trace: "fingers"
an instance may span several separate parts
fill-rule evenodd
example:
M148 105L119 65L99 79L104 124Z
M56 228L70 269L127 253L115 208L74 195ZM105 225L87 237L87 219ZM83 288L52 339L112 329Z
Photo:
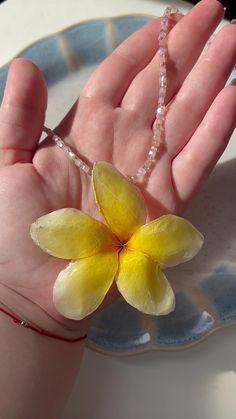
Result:
M194 135L188 143L174 160L172 164L172 172L173 180L178 196L183 203L187 202L197 190L203 181L208 175L214 166L227 145L231 135L236 125L236 86L227 86L218 95Z
M12 61L9 71L3 99L0 109L0 167L13 164L17 162L31 162L34 151L37 146L44 120L45 112L47 104L47 90L45 82L39 70L33 63L23 59L19 58Z
M191 137L213 101L217 95L224 86L236 62L236 25L227 25L220 32L204 56L202 60L198 63L185 81L182 87L173 101L170 105L166 120L166 139L168 139L168 150L171 156L175 157ZM178 125L178 130L175 129Z
M128 86L137 73L145 67L152 58L157 50L157 36L159 29L160 19L154 19L154 20L145 25L139 30L133 34L117 48L114 51L97 69L90 78L84 89L81 93L80 98L87 97L100 100L101 99L105 102L110 102L114 107L119 105L122 98Z
M167 83L167 103L174 96L198 58L209 37L218 25L223 16L223 7L217 0L202 0L185 16L179 22L170 32L168 43ZM158 94L158 57L157 54L147 67L137 75L126 92L122 102L122 107L129 110L134 110L138 113L143 113L143 108L149 118L148 124L153 121L157 104Z

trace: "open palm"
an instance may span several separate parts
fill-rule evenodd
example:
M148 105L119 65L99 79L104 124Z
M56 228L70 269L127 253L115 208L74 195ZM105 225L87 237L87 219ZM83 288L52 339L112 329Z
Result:
M69 327L74 322L63 318L55 309L52 302L52 286L59 272L67 262L47 256L33 244L29 234L30 224L42 215L63 207L79 208L94 216L98 216L93 198L90 180L76 168L63 152L48 140L37 149L38 139L41 133L46 107L46 86L40 73L32 63L19 59L12 62L0 112L0 190L1 206L0 213L1 245L0 268L1 285L33 301L52 317L62 322ZM140 185L146 201L150 220L165 212L177 213L187 203L213 167L226 146L235 125L236 90L234 86L223 87L235 63L236 57L236 25L228 25L220 32L201 61L195 64L207 40L221 19L223 10L216 0L203 0L187 15L180 20L171 32L168 44L169 59L168 72L168 97L169 107L166 120L166 149L158 161L147 181ZM142 28L117 48L115 52L102 63L92 76L81 93L79 104L76 103L57 129L58 134L90 162L105 160L112 162L122 173L133 175L143 162L152 137L152 130L158 93L158 75L157 36L160 21L156 19Z

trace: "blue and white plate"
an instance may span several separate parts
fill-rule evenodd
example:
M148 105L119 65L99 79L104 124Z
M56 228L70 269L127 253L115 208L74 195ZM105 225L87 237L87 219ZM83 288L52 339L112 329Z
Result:
M179 267L168 270L167 274L176 292L177 303L175 312L167 316L157 318L141 314L120 299L96 315L89 335L88 346L98 351L116 355L132 354L144 351L160 349L164 350L181 349L195 344L216 330L236 322L236 189L234 184L236 177L236 146L232 145L226 156L217 167L198 197L185 215L205 236L205 246L198 256L191 262ZM152 17L139 15L133 15L106 19L102 19L80 23L61 32L41 40L25 49L19 55L35 62L44 74L49 88L49 104L46 124L51 127L56 125L77 98L84 83L94 68L124 39L148 21ZM5 83L8 65L0 68L0 96L2 94Z

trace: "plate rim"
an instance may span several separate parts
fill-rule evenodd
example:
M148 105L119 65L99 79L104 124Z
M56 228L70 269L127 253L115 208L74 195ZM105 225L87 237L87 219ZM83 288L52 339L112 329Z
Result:
M51 38L60 36L64 31L70 30L77 27L81 24L85 24L102 21L102 20L107 21L112 21L117 20L122 18L137 17L145 17L150 19L151 20L159 17L151 14L139 13L133 13L131 14L124 14L113 16L105 17L101 16L97 18L87 19L79 21L76 23L63 27L61 30L53 32L48 35L41 37L30 43L13 55L11 59L0 65L0 72L2 71L4 67L9 66L10 63L16 58L18 58L29 49L34 46L41 42Z
M118 351L114 351L107 349L103 349L102 346L97 345L88 338L86 345L87 348L96 352L97 353L104 355L116 357L125 357L125 356L129 357L137 355L142 355L146 353L153 352L167 352L171 353L176 352L185 351L199 345L210 337L212 334L220 332L223 329L232 327L236 325L236 319L232 319L234 320L229 320L222 323L218 323L217 325L213 327L206 333L192 342L175 346L154 344L148 344L143 347L138 347L133 349Z

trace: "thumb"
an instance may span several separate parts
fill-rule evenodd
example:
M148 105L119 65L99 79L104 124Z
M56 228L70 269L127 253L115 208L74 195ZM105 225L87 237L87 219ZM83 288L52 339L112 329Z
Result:
M31 62L21 58L17 58L12 61L8 74L3 100L0 109L0 167L11 165L18 162L31 162L35 150L42 130L47 104L47 89L45 81L39 69Z

